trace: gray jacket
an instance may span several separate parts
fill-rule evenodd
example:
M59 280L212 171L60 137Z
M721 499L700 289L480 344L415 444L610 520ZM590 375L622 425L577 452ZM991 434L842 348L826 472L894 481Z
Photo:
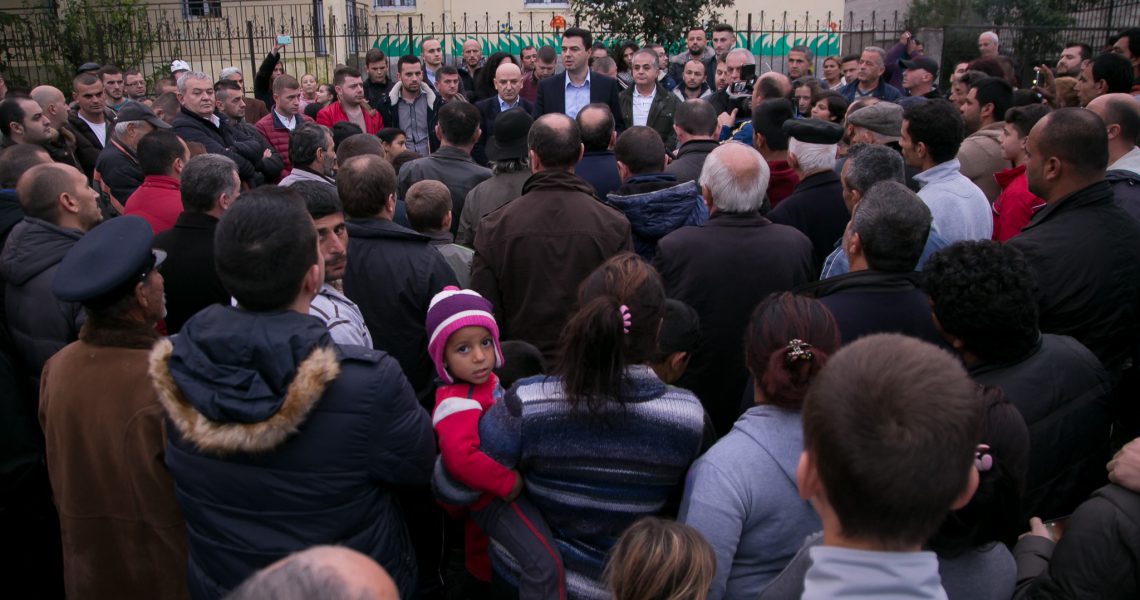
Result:
M666 166L665 172L674 175L679 182L690 181L698 181L705 159L720 144L715 140L691 140L682 144L677 152L676 158Z
M527 169L519 172L495 175L474 187L467 195L459 221L459 225L455 240L457 243L473 247L479 222L483 217L518 197L522 195L523 186L532 173Z
M444 258L455 273L460 288L470 288L471 267L475 250L454 243L451 234L445 231L423 232L423 234L431 238L430 245L436 249Z
M457 233L460 221L456 217L462 214L467 194L477 185L492 177L491 169L476 164L469 153L452 146L442 146L428 157L417 159L406 164L401 168L398 181L398 198L406 198L408 189L415 183L424 180L436 180L445 184L451 193L452 199L452 213L453 217L451 230L452 236Z

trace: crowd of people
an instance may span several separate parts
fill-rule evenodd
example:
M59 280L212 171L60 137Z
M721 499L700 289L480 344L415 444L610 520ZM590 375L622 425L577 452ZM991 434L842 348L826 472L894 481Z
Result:
M395 57L370 49L358 69L338 65L330 83L289 73L276 46L256 73L251 97L236 66L205 74L180 59L150 89L139 69L84 64L69 89L0 86L0 277L4 282L0 334L0 528L12 553L4 567L46 598L704 599L855 598L1137 598L1140 587L1140 28L1123 31L1097 47L1074 41L1027 83L995 32L980 34L977 58L955 65L946 90L938 88L940 65L909 32L891 48L867 47L850 56L815 57L805 45L788 50L783 73L759 65L728 24L686 30L682 53L627 41L608 48L578 26L563 30L560 44L488 56L475 39L448 65L439 39L422 39L418 54Z

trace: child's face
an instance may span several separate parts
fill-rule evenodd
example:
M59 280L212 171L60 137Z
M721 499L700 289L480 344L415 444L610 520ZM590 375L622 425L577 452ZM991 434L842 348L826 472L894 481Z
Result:
M476 326L468 326L458 330L449 337L444 354L444 365L455 380L476 384L482 384L490 377L495 361L494 340L487 328Z
M1005 124L1002 131L999 139L1003 154L1006 159L1012 161L1016 161L1022 157L1023 149L1023 140L1015 127L1009 124Z

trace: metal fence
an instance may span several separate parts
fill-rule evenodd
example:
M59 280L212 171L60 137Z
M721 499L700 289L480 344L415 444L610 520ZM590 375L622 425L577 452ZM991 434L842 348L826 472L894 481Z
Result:
M486 56L499 50L516 54L525 46L560 45L561 31L580 22L575 14L560 15L549 9L502 15L463 13L450 17L374 11L369 5L351 0L312 0L301 3L277 3L258 0L189 0L168 4L138 4L128 12L100 7L99 0L83 0L89 3L80 14L66 14L48 9L10 10L15 22L0 24L0 64L9 80L27 85L46 81L65 86L79 63L95 62L139 67L150 80L166 74L171 59L184 59L196 69L216 75L224 66L237 65L252 72L281 35L292 37L282 54L288 73L313 73L320 81L328 81L337 64L359 65L365 51L376 46L391 58L418 53L419 44L426 36L441 39L446 59L454 63L466 39L478 40ZM815 15L764 11L757 13L730 13L724 19L736 29L738 46L750 49L763 67L784 71L787 50L798 44L813 50L817 71L825 57L855 52L869 44L889 48L910 25L897 12L856 20L853 15ZM1012 48L1023 68L1055 60L1065 40L1086 41L1098 49L1112 32L1140 23L1140 0L1088 0L1073 16L1071 27L1043 28L1033 26L951 25L919 32L928 53L945 65L976 55L976 35L985 29L996 29L1005 48ZM622 41L603 28L594 28L596 40L611 44ZM683 49L679 40L670 51Z

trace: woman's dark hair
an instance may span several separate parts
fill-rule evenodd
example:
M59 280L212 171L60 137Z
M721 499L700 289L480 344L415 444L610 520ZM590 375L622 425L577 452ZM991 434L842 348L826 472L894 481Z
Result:
M518 63L514 56L505 52L495 52L486 60L482 69L479 73L479 80L474 82L475 86L476 97L479 99L494 97L497 93L494 84L495 73L502 62L507 59L512 63L517 65Z
M848 104L844 96L833 90L821 90L812 100L813 106L822 100L826 100L831 122L842 124L846 115Z
M642 257L630 252L624 252L609 259L590 274L579 287L578 298L579 308L563 329L560 342L561 356L554 373L562 378L566 396L574 408L594 412L609 400L622 401L621 392L626 366L649 362L655 353L659 328L665 312L665 295L660 276ZM623 322L622 305L627 306L631 323L626 334Z
M808 389L814 377L824 366L830 356L840 348L841 340L838 325L829 310L816 299L785 292L767 296L753 311L746 332L745 343L745 363L763 394L765 403L788 409L800 409ZM792 340L798 340L808 344L803 349L811 354L809 359L806 355L795 356L796 348Z
M1023 530L1025 521L1021 512L1021 500L1025 489L1030 449L1028 428L1020 412L1004 395L999 388L978 385L979 402L985 407L982 442L990 447L991 466L987 470L979 472L979 486L967 506L950 513L929 542L929 546L941 557L953 557L994 542L1000 542L1012 549Z
M624 55L624 50L628 47L633 49L635 53L638 51L639 47L637 43L631 40L624 40L617 48L615 53L611 53L617 65L619 72L627 72L631 71L631 65L626 62Z

